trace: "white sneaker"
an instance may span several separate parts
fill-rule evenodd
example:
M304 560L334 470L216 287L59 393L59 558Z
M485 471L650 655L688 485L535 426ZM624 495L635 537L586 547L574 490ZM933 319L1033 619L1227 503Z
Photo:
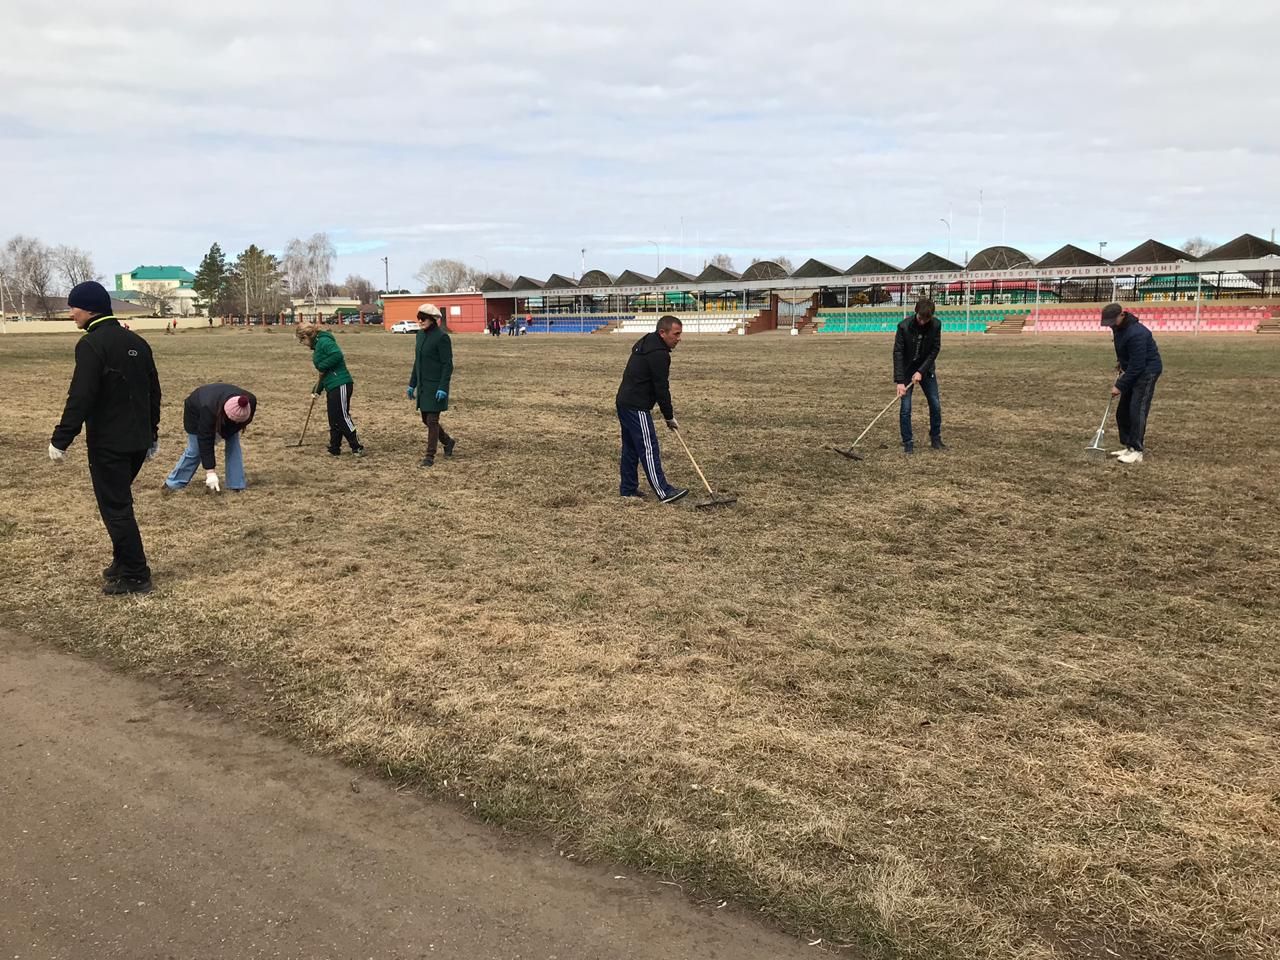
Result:
M1143 451L1130 450L1118 457L1118 462L1126 464L1135 464L1143 462Z
M1122 448L1109 452L1109 456L1118 458L1132 451L1130 447L1123 447Z

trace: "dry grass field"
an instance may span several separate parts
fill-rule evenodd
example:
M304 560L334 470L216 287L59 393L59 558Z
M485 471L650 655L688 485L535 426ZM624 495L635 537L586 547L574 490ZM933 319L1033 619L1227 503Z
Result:
M473 808L479 817L548 836L580 858L611 858L679 882L690 896L743 904L787 929L872 958L1273 958L1280 955L1280 442L1280 344L1263 337L1163 339L1166 373L1155 395L1147 464L1129 469L1084 454L1105 402L1112 361L1109 338L1047 341L948 336L938 365L951 453L901 455L892 412L866 441L868 460L851 464L823 448L850 439L891 396L889 342L880 338L692 337L673 356L673 393L685 436L713 483L742 497L736 508L712 512L618 499L614 392L632 337L455 338L457 368L447 428L458 437L457 457L420 471L423 431L404 396L413 338L363 330L337 333L357 382L353 410L370 457L330 459L320 407L304 447L294 449L314 379L307 352L287 333L214 331L152 336L165 393L161 457L139 476L136 505L159 589L150 597L110 601L97 593L109 546L94 509L81 439L61 468L44 457L71 370L71 336L0 339L0 378L9 399L0 440L0 612L6 625L143 672L177 677L202 696L256 716L304 742ZM200 485L162 499L160 481L181 450L181 400L197 384L222 378L255 390L262 409L245 442L250 491L210 497ZM661 429L669 475L695 488L697 475Z

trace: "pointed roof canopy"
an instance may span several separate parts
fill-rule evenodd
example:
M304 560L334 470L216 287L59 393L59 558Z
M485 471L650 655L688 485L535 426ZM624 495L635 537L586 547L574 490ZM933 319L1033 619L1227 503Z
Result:
M709 264L696 279L699 282L714 282L718 281L729 282L734 282L741 279L741 274L734 271L723 268L713 264Z
M1113 265L1143 264L1150 263L1172 263L1180 260L1190 262L1198 259L1186 252L1153 239L1149 239L1113 261Z
M901 269L870 255L866 255L848 269L846 273L853 276L862 275L887 274L901 273Z
M480 287L481 292L503 292L512 289L501 281L491 277L486 277Z
M794 278L803 279L842 276L841 271L824 262L811 258L790 275Z
M653 285L654 281L652 277L630 270L625 270L617 279L617 284L621 286Z
M692 275L669 267L665 269L656 277L655 282L664 284L681 283L692 283L696 282L696 278Z
M1212 250L1201 257L1201 261L1213 261L1243 259L1255 259L1271 256L1280 256L1280 245L1247 233Z
M963 269L960 265L932 252L927 252L903 270L905 273L928 272L958 272Z
M544 289L548 290L559 289L572 289L577 287L577 283L572 279L559 274L552 274L548 279L544 285Z
M1036 265L1040 268L1078 267L1110 265L1108 261L1100 256L1075 245L1067 244L1043 259Z
M515 290L530 289L540 289L544 286L542 282L526 276L521 275L513 284L511 289Z

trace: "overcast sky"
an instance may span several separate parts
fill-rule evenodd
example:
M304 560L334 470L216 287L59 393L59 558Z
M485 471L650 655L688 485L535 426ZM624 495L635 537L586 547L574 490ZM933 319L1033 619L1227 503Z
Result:
M843 268L868 251L902 265L927 249L946 254L949 210L953 259L1004 239L1038 258L1068 241L1115 256L1149 236L1177 244L1196 233L1219 241L1280 226L1280 86L1272 66L1280 19L1277 0L1238 0L1219 9L1200 0L1021 3L958 0L942 3L681 2L601 3L500 0L338 3L266 0L160 4L111 0L3 0L0 64L0 241L16 232L88 248L107 276L143 263L181 263L193 269L214 240L232 256L251 242L278 251L290 238L327 230L340 250L336 280L355 270L382 284L382 256L389 257L392 286L408 285L421 262L441 255L529 276L580 272L584 246L588 268L654 270L659 244L662 264L696 270L712 252L730 251L740 268L756 256L818 257Z

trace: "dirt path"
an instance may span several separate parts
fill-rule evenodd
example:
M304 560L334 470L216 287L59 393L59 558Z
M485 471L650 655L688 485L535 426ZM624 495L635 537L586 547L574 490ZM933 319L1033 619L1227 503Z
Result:
M183 705L156 687L111 672L101 666L0 632L0 959L183 958L252 960L256 958L559 958L812 958L821 952L755 926L747 918L692 906L672 887L566 862L551 852L516 842L445 807L396 793L389 784L355 777L351 770Z

